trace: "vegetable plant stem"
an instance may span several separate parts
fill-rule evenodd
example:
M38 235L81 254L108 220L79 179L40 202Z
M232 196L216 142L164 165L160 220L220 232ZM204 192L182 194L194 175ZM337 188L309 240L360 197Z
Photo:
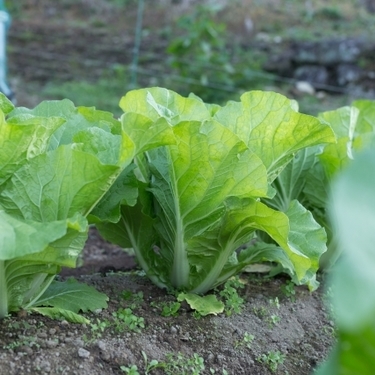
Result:
M184 288L188 287L189 275L189 263L185 246L183 232L184 234L184 228L183 223L181 218L180 209L177 201L175 201L176 213L176 231L174 249L174 256L172 274L172 284L178 289Z

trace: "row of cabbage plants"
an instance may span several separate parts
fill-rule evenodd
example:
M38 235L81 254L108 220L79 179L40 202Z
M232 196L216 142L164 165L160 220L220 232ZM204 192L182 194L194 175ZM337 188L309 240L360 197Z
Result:
M240 101L231 101L223 106L205 103L196 96L183 97L170 90L155 87L128 92L119 102L124 114L118 120L110 113L87 107L77 107L69 100L43 102L33 109L16 107L2 95L0 100L0 319L19 309L30 309L53 317L61 315L73 321L82 321L77 312L106 306L106 297L92 289L73 282L59 283L54 280L62 267L76 267L87 237L89 226L95 224L103 237L125 248L133 248L138 263L152 282L163 288L203 294L223 283L252 263L268 262L272 274L287 273L296 284L305 284L313 291L319 286L315 276L319 268L331 269L346 247L339 238L352 232L342 224L336 230L331 216L355 218L349 225L373 223L373 212L355 216L355 204L347 205L342 213L338 207L345 207L344 198L332 210L332 181L344 171L357 182L366 178L355 174L357 170L374 175L370 157L357 161L357 153L374 145L375 105L370 101L356 101L352 105L314 117L300 113L296 102L274 92L252 91L242 95ZM357 286L347 270L333 272L348 281L341 283L350 290ZM357 189L345 197L349 201L352 196L368 197L372 194ZM364 257L363 270L368 270L375 256ZM336 366L343 349L339 347L336 352ZM352 318L343 314L340 321L346 323ZM340 334L347 340L350 333L343 329ZM339 287L338 302L345 293ZM372 242L368 240L362 246L369 248ZM352 237L361 243L361 237ZM337 302L340 311L345 308Z

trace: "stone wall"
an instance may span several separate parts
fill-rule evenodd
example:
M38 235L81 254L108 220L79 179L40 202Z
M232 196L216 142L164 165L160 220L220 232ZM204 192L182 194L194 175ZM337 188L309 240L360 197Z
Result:
M296 41L290 42L278 47L278 53L272 54L264 66L265 70L281 76L292 78L298 81L308 82L317 90L344 92L347 90L361 90L361 95L368 97L375 97L375 41L370 41L366 38L362 37L356 38L345 38L324 40L312 42L305 41L301 42Z

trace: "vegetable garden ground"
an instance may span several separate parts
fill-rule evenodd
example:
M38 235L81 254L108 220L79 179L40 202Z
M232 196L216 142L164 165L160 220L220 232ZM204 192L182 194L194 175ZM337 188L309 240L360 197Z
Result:
M287 290L282 286L288 286L286 278L266 279L260 275L243 274L241 278L245 287L238 289L238 293L244 300L241 311L228 316L224 313L216 316L211 315L197 319L187 305L182 306L177 316L161 317L162 306L175 300L172 296L154 286L134 269L125 269L134 265L131 259L121 256L118 248L101 240L95 231L92 231L84 252L84 267L74 272L78 280L92 285L109 296L108 308L95 314L84 314L92 322L88 326L47 319L37 315L18 315L0 322L0 361L1 373L10 375L23 374L62 374L71 375L79 373L85 375L124 374L120 367L136 365L140 374L225 374L224 370L233 375L248 374L256 375L281 374L299 375L310 374L313 368L326 357L334 341L333 324L328 312L323 303L323 289L311 293L303 286ZM144 318L144 328L139 327L139 332L134 332L111 315L121 308L131 308L134 316ZM271 362L260 362L261 357L273 352L286 356L283 363L279 363L275 372L270 371ZM142 351L146 354L148 361L156 360L168 367L147 372ZM125 271L105 274L111 264L113 272L120 268ZM68 277L69 271L65 270L64 277ZM202 358L205 371L201 368Z
M64 270L61 277L65 279L71 275L109 295L108 309L85 315L92 323L84 325L52 320L36 315L19 314L0 322L0 374L101 374L137 374L136 365L140 374L284 374L307 375L326 357L335 339L332 319L324 304L325 296L323 287L311 294L306 287L291 288L287 278L266 279L259 273L244 273L240 279L244 286L237 291L244 302L240 311L227 316L225 312L217 316L208 316L198 319L187 305L183 304L177 316L161 316L162 308L175 300L172 296L152 285L135 267L133 259L103 240L92 230L84 251L83 267L71 271ZM100 13L86 1L90 17L89 23L84 24L85 14L80 7L68 7L74 2L60 1L62 8L47 1L25 1L27 13L19 9L20 19L13 19L10 52L10 72L16 82L15 87L18 104L33 107L48 96L45 83L58 85L56 76L60 75L60 81L74 78L97 80L112 63L129 63L131 59L132 39L128 40L126 52L116 38L117 29L103 28L101 15L108 16L112 8L104 7ZM123 308L130 308L131 329L116 313ZM231 303L234 309L238 300L235 295ZM85 57L85 64L78 64L79 57ZM153 45L146 37L145 45ZM119 98L124 92L114 93ZM59 22L53 22L60 13ZM65 52L67 60L61 60Z

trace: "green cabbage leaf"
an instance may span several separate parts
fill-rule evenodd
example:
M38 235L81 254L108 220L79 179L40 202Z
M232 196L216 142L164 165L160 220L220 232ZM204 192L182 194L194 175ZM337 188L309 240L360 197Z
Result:
M314 117L297 113L296 103L278 94L257 91L244 94L239 102L229 102L224 107L207 105L193 95L186 98L166 89L152 88L132 91L121 99L120 105L124 112L122 120L125 131L127 118L140 118L155 125L162 121L168 123L175 141L137 154L131 168L118 179L116 189L118 207L113 200L103 201L93 212L97 219L97 227L105 238L126 248L133 248L139 263L151 280L161 287L178 289L189 292L204 293L224 282L252 262L267 261L282 265L298 284L306 284L313 289L317 286L315 279L319 258L325 250L326 234L309 212L296 202L284 213L260 201L274 197L275 189L270 185L292 159L295 153L310 146L336 141L333 132L328 125ZM277 245L261 246L257 232L267 233ZM125 197L135 196L137 191L138 198L131 201Z
M1 101L0 124L0 318L4 317L11 311L32 307L49 286L62 267L76 267L80 260L80 255L85 243L89 226L88 218L91 212L105 196L108 191L125 169L130 166L137 152L145 148L144 142L154 145L163 144L168 138L165 133L170 126L158 125L153 133L147 133L148 124L138 122L133 130L132 139L123 129L122 124L109 113L86 107L76 107L68 100L43 102L33 109L15 108L3 97ZM133 125L130 121L128 129Z

